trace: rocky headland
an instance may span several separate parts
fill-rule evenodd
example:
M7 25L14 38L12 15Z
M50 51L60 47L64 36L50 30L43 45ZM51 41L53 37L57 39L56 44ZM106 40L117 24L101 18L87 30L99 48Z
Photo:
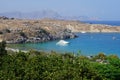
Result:
M99 24L88 24L77 21L61 20L46 19L36 20L19 19L10 18L4 17L0 17L0 40L4 40L8 43L19 43L36 42L42 42L55 40L60 39L66 39L78 37L73 33L78 32L108 32L106 33L111 32L120 32L120 27L118 26L103 25Z

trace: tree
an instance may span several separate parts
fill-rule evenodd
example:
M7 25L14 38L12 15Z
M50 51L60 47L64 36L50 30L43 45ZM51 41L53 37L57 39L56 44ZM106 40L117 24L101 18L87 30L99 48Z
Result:
M6 43L7 42L3 41L1 42L0 43L0 56L7 54L7 52L5 48L6 47Z

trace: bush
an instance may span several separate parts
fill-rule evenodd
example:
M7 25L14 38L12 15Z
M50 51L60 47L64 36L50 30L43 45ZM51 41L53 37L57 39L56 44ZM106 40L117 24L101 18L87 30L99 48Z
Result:
M19 36L26 37L25 33L23 32L18 33L21 35Z
M2 30L1 32L0 30L0 34L3 34Z
M3 55L7 54L7 52L5 48L6 48L6 43L7 42L4 41L0 42L0 56Z
M34 51L33 50L26 53L22 52L18 52L17 54L2 56L4 57L0 57L0 80L120 80L120 67L118 67L120 64L120 59L116 59L113 63L114 58L110 58L110 60L111 60L109 64L103 64L90 61L90 60L83 56L74 56L74 55L69 53L63 54L59 54L56 52L52 52L50 53ZM102 55L103 57L103 54L100 54L100 59ZM115 64L116 63L118 64Z

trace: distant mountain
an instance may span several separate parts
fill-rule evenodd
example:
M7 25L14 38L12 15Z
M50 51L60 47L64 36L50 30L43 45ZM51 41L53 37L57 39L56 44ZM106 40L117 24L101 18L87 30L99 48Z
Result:
M85 21L94 20L98 20L100 19L96 18L85 16L65 16L60 19L69 20L74 20Z
M93 18L85 16L62 16L56 12L51 10L45 10L41 11L29 12L26 13L20 12L8 12L0 13L0 16L4 16L8 17L12 18L11 17L15 18L24 19L37 19L48 18L57 19L70 20L95 20L98 18Z
M58 18L61 16L59 14L53 11L47 11L49 10L45 11L46 10L42 11L30 12L27 13L17 12L10 12L0 13L0 16L12 17L16 18L25 19L35 19L48 18Z

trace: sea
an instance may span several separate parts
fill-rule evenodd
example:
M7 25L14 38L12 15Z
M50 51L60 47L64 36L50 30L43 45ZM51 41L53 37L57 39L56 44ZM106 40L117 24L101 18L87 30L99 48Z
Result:
M49 52L50 51L55 51L61 53L70 52L76 54L80 52L82 54L80 55L91 56L96 55L100 53L104 53L106 55L116 55L120 57L120 33L74 33L79 36L77 37L79 38L69 39L64 40L70 43L66 44L67 45L58 45L56 44L60 41L58 40L45 42L43 43L33 43L17 44L10 44L9 47L11 48L23 50L32 50L45 51ZM84 21L85 23L94 24L103 24L115 26L120 26L120 21Z

